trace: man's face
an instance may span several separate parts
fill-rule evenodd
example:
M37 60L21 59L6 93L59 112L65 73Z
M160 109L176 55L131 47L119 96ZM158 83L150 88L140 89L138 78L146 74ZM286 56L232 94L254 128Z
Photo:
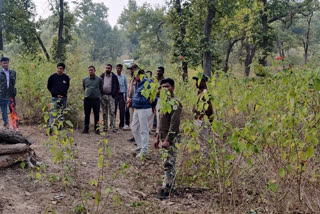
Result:
M120 74L122 71L122 67L118 66L116 68L118 74Z
M164 72L160 69L157 69L157 74L158 78L164 77L163 76Z
M88 71L90 76L94 76L95 74L95 69L91 67L88 69Z
M174 87L172 86L168 83L165 83L161 85L163 87L161 88L167 89L170 93L172 95L174 91Z
M9 66L9 61L2 61L1 64L3 69L8 70Z
M62 66L58 66L57 69L57 73L60 75L62 75L64 71L64 68Z
M106 73L110 74L112 70L112 67L110 66L106 66L106 70L105 68L106 72Z

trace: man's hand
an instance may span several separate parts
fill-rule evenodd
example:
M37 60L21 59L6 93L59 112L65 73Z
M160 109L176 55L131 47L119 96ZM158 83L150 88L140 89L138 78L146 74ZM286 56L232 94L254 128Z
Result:
M128 98L127 101L127 108L130 108L132 105L132 99Z
M169 149L169 146L170 144L167 140L162 143L162 148L167 149Z
M60 95L57 95L58 98L62 98L64 96Z
M154 114L156 112L156 108L154 107L152 107L152 113Z
M154 148L159 149L159 145L160 141L157 137L154 143Z

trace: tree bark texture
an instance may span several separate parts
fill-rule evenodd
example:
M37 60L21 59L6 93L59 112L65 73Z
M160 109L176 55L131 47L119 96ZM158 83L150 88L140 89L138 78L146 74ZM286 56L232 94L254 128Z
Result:
M64 13L63 0L60 0L60 5L59 18L59 22L58 39L58 43L57 54L57 58L60 62L62 58L62 44L63 40L62 36L63 32L64 18Z
M25 144L0 144L0 155L14 154L19 153L24 153L29 151L30 150L30 146L29 146Z
M8 167L20 161L24 161L27 160L28 154L29 153L18 153L16 154L1 155L0 158L0 169L3 168Z
M253 58L255 54L255 47L252 47L254 46L247 43L245 45L246 51L245 68L245 75L248 77L250 73L250 66L253 60Z
M31 145L33 142L24 137L20 132L9 129L0 129L0 145L3 144L22 144Z
M215 16L215 14L216 12L212 2L209 0L208 1L207 6L208 4L207 11L207 15L204 26L204 32L206 47L206 49L203 54L203 66L204 74L210 77L211 77L212 61L212 53L210 49L210 45L211 45L210 39L212 27L212 22Z

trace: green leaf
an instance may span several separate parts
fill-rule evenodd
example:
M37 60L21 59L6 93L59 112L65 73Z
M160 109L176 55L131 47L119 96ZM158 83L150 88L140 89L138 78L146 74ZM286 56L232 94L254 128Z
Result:
M278 174L279 172L279 175L282 179L285 175L285 169L281 168L280 167Z
M68 126L73 127L73 125L71 121L67 120L66 123Z
M317 77L314 81L314 86L316 91L320 91L320 79L318 78Z
M312 146L308 147L305 153L306 153L306 157L307 159L312 157L314 154L314 148L315 147Z

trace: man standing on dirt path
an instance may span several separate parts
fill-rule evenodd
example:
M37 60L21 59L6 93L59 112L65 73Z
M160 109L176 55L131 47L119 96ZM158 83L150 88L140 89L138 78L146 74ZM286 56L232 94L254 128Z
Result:
M134 152L140 152L137 156L138 158L142 158L147 155L148 148L149 144L149 119L152 114L155 110L157 99L152 102L144 96L143 97L142 92L145 88L145 83L147 88L150 88L150 80L144 77L145 74L143 70L139 70L138 73L136 70L135 79L136 83L135 86L135 90L134 94L132 98L132 108L134 109L131 130L138 148L133 149Z
M122 64L118 64L116 67L118 80L119 80L119 86L120 88L118 93L115 99L115 116L116 118L117 110L119 107L120 116L120 120L119 127L120 129L124 128L125 116L125 105L126 95L128 87L126 75L122 74L123 65ZM128 128L127 126L126 128Z
M103 81L103 87L101 103L102 104L103 118L104 123L103 124L103 131L107 131L108 129L108 116L110 121L110 126L112 130L114 133L118 133L118 130L116 129L115 122L115 99L117 95L119 92L119 83L118 78L112 71L112 66L111 64L107 64L105 70L105 71L100 77Z
M198 89L198 96L197 105L193 107L193 113L195 114L195 118L194 122L197 127L199 135L198 139L199 147L200 145L201 154L202 158L207 158L209 155L209 138L210 128L208 127L211 127L210 122L212 122L213 108L210 99L210 94L208 94L207 89L207 85L208 77L204 75L203 75L200 81L198 77L193 77L194 80L196 80L196 86ZM199 110L199 106L205 106L206 105L199 105L200 102L204 102L204 103L208 104L208 108L206 109L203 107ZM207 122L205 118L205 117L207 117Z
M88 133L89 129L90 119L91 109L93 109L94 117L94 127L96 134L100 134L99 125L100 100L103 88L103 82L101 78L95 75L96 70L94 66L89 66L88 70L89 74L89 76L84 79L83 80L83 89L85 90L84 99L85 124L84 129L82 133Z
M51 106L49 122L48 126L50 129L50 135L52 132L52 126L55 117L53 113L56 112L58 115L57 110L61 111L60 114L59 118L62 122L64 119L64 112L63 112L67 105L67 94L70 84L70 79L68 75L64 74L65 68L66 67L64 63L61 62L57 64L57 72L51 75L48 80L47 85L47 89L51 92L52 98L52 103L50 103L54 106Z
M8 112L7 114L8 107L12 106L15 107L15 103L16 89L15 85L16 83L16 72L13 70L9 69L9 58L5 57L1 57L1 65L2 67L0 73L0 106L2 114L2 118L4 122L4 126L7 127L9 122L8 119ZM12 101L13 103L14 104L10 105Z
M161 81L161 87L171 93L170 94L166 101L175 101L172 107L172 111L164 113L160 111L159 122L160 127L159 128L159 133L154 144L154 148L158 148L161 140L161 147L166 150L167 154L165 157L163 164L163 168L165 173L162 187L158 196L159 199L164 199L168 197L170 193L174 186L175 174L175 165L177 154L177 147L174 145L179 142L180 133L179 135L180 118L182 110L182 106L179 100L175 97L174 92L174 80L169 78L168 78Z
M157 94L158 102L156 108L156 118L157 122L156 133L156 138L159 132L159 123L160 107L160 93ZM165 71L164 67L160 66L157 70L157 74L156 78L154 78L157 83L158 81L159 85L163 79L165 79L164 75L164 71Z
M135 79L134 72L140 68L135 64L133 64L127 69L130 69L130 73L131 79L129 83L127 94L126 112L126 125L132 124L132 121L134 110L132 107L132 98L134 94L135 89L135 85L136 81ZM128 139L129 142L135 142L135 140L133 136L132 138ZM126 126L127 127L123 129L125 130L129 130L130 128Z

